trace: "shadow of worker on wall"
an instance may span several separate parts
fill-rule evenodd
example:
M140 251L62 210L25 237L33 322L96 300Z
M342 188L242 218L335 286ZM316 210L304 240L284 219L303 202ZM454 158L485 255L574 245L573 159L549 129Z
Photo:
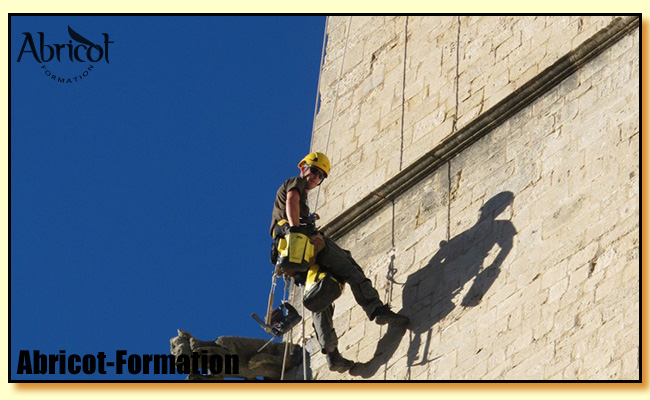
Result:
M440 248L427 265L410 275L405 283L391 282L397 285L402 285L402 310L398 313L406 315L410 318L410 341L407 356L408 367L429 363L428 355L434 325L451 313L456 306L453 300L462 290L467 283L472 282L471 286L460 302L461 307L472 307L478 305L499 275L501 266L512 247L513 239L517 232L513 224L508 220L495 219L513 202L513 192L506 191L495 195L482 206L479 212L479 219L475 225L449 240L440 242ZM389 327L386 333L379 341L373 358L368 362L356 365L349 373L370 378L392 357L405 333L404 329ZM422 351L422 337L427 334Z

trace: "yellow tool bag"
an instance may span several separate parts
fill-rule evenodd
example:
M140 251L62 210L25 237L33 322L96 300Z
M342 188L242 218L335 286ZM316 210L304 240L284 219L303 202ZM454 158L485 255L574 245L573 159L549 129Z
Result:
M314 255L314 247L307 235L296 230L287 232L284 237L280 238L277 245L278 256L277 259L277 266L285 272L305 272L309 269L310 260Z
M337 299L342 293L343 285L337 280L327 271L323 269L317 264L312 264L308 271L305 287L305 294L303 300L304 307L313 312L319 312L323 311Z

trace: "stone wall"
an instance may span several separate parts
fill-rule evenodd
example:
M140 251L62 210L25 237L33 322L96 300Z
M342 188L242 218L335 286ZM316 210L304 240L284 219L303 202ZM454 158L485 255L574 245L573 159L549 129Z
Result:
M314 340L309 315L306 320L312 379L411 379L415 380L500 379L639 379L639 30L634 28L609 41L602 52L526 104L461 151L451 154L439 166L341 235L338 243L351 251L386 302L412 319L411 329L403 334L369 322L348 289L337 302L334 319L342 354L361 363L348 374L331 373ZM325 151L333 161L331 176L309 200L326 225L347 213L382 184L424 160L421 156L476 124L479 118L537 78L549 67L618 20L613 17L338 17L329 17L326 55L321 78L321 102L312 140L313 151Z

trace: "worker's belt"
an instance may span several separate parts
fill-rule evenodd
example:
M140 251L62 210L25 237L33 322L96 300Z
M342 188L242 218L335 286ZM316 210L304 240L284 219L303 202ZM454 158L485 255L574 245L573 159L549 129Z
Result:
M317 264L312 264L308 269L303 301L304 307L313 312L322 312L337 299L341 295L344 285L334 278L326 269L321 267Z
M294 227L293 230L298 229L302 233L308 236L312 236L319 233L313 221L305 218L301 218L299 227ZM282 219L275 224L272 231L272 235L273 239L284 237L291 229L288 220Z

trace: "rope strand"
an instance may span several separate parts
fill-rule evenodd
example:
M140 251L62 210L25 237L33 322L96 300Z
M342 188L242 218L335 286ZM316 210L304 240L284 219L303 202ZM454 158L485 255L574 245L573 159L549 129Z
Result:
M284 380L284 376L286 367L286 363L290 342L292 339L292 335L293 327L289 332L289 339L285 339L285 347L284 351L282 367L280 380ZM283 303L288 300L288 294L294 283L293 276L289 282L285 275L284 282L285 284L283 298Z
M332 112L325 150L325 155L328 152L332 129L335 115L338 98L339 90L340 83L342 79L343 70L348 44L351 26L352 16L350 16L347 29L346 35L346 39L343 53L337 82L335 90L334 103L333 102ZM314 208L314 212L317 210L321 189L319 185L316 200ZM312 140L314 135L312 134Z
M313 144L317 113L319 108L320 88L324 59L327 37L327 33L329 22L329 16L327 15L326 20L325 28L323 36L322 48L317 85L317 89L312 125L312 132L310 144L310 152L313 152Z

